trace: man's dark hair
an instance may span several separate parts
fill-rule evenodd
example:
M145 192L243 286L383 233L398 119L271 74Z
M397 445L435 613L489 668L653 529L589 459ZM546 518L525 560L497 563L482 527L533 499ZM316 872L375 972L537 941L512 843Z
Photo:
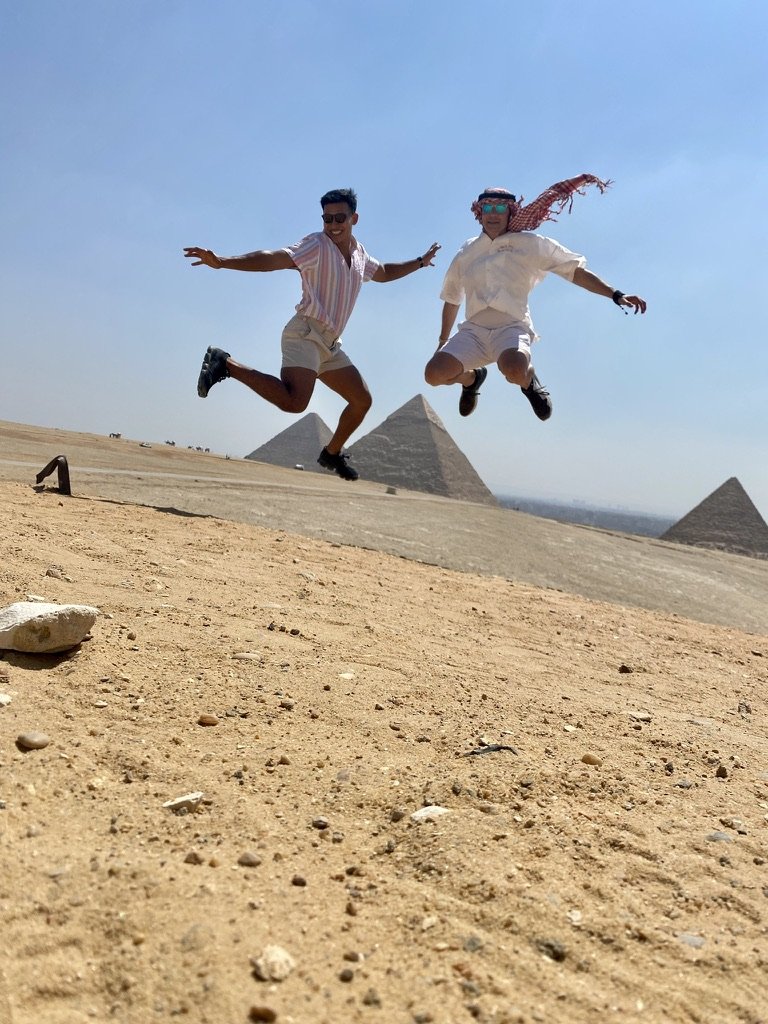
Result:
M356 212L357 204L357 196L353 188L347 189L335 189L326 193L321 197L320 202L323 209L329 204L338 203L346 203L354 214Z

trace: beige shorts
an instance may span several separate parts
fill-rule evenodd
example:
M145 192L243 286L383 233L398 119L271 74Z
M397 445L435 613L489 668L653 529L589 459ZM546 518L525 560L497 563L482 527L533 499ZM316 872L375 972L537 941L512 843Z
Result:
M283 368L301 367L314 371L318 376L325 372L344 368L353 365L341 348L341 338L337 338L332 330L313 318L297 313L286 325L283 331L281 341Z
M530 329L521 324L513 324L494 328L485 327L468 320L460 324L457 331L439 351L450 354L460 361L465 370L475 369L497 362L503 352L509 350L520 350L530 357L531 343Z

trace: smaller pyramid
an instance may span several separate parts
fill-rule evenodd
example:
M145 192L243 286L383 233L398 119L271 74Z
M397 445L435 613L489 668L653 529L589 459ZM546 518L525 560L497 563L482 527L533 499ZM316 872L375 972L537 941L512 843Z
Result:
M466 501L497 505L497 501L465 456L451 438L441 420L421 395L417 395L349 448L352 463L364 479Z
M757 557L768 557L768 526L736 477L731 477L665 532L659 539Z
M290 468L301 466L306 470L322 473L328 472L317 464L317 458L332 436L332 432L321 418L315 413L309 413L278 434L269 441L246 456L247 459Z

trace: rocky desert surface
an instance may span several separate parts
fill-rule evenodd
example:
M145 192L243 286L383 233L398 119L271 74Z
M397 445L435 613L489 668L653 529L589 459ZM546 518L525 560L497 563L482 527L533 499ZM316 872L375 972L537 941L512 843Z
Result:
M0 607L26 600L91 605L101 612L82 645L56 656L0 650L0 1022L4 1024L168 1021L405 1024L626 1022L754 1024L768 1020L768 562L539 520L522 514L385 489L153 445L0 422L0 494L3 510ZM59 453L69 458L73 495L58 494L55 474L34 489L34 474ZM32 750L19 738L43 734Z

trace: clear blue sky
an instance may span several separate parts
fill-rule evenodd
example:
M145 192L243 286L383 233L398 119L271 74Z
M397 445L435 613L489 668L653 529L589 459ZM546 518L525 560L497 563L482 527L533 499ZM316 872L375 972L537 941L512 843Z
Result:
M343 341L374 392L374 407L353 443L416 394L422 392L488 485L496 492L579 500L680 515L733 475L768 519L768 342L764 293L768 148L765 58L768 6L761 2L514 2L291 0L129 0L1 0L0 5L0 338L0 419L204 447L245 456L294 421L232 381L201 401L194 391L202 353L213 342L257 368L278 372L280 332L300 295L297 273L246 274L189 267L181 247L201 244L225 255L290 244L320 225L319 196L329 188L352 185L360 196L358 238L384 261L408 259L440 240L439 266L390 285L366 284ZM534 351L538 375L553 393L554 416L542 425L519 393L492 370L473 418L457 416L458 388L429 389L422 372L439 334L441 279L456 248L477 231L468 205L484 186L497 183L531 199L552 182L585 171L615 180L613 189L576 198L572 213L540 229L588 258L588 266L614 286L648 299L646 317L624 317L614 305L554 277L533 292L531 310L541 339ZM310 407L333 426L340 400L319 386Z

